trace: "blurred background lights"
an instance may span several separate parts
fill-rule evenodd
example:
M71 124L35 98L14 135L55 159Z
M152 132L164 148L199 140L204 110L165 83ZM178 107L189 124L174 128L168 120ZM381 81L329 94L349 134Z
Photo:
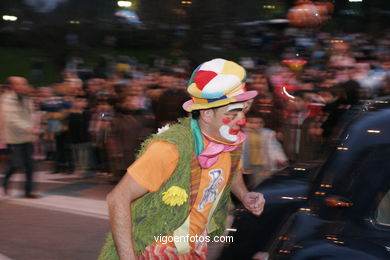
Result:
M349 0L349 2L363 2L363 0Z
M4 21L16 21L19 19L15 16L9 15L3 15L2 18Z
M381 133L381 131L379 130L367 130L368 133Z
M129 10L120 10L115 13L116 16L124 18L128 23L135 24L141 24L141 20L140 22L138 15L134 12Z
M132 2L130 1L118 1L117 3L119 7L128 8L132 6Z

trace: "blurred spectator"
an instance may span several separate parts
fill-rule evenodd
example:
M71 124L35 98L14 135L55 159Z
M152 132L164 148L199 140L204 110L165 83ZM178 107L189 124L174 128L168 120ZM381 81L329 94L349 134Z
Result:
M86 86L86 92L88 99L88 104L89 108L94 108L98 102L96 101L104 95L104 86L106 83L104 79L98 78L93 78L89 80L88 79Z
M116 182L125 174L127 167L133 163L135 159L135 155L140 144L140 136L142 133L142 122L136 119L135 113L139 108L139 103L136 96L126 95L119 103L116 108L116 112L114 117L112 120L110 130L110 135L108 140L109 144L109 150L108 154L110 158L110 167L114 177L113 181Z
M144 83L140 80L133 80L131 84L130 89L127 91L129 95L133 96L133 102L138 103L135 107L137 111L138 114L147 115L153 115L151 101L146 95L145 92L145 88Z
M78 76L76 72L72 72L66 71L63 73L64 81L64 82L70 90L71 91L78 94L82 94L80 92L82 88L83 83L81 79Z
M72 168L77 171L84 171L88 169L90 160L90 141L88 129L89 121L89 115L85 109L87 105L85 96L77 96L74 101L68 118L69 124L69 139L71 147L72 155Z
M354 59L350 57L340 56L337 60L332 63L333 68L335 72L335 78L337 83L336 86L344 90L346 95L344 100L345 104L353 106L353 105L357 105L362 96L362 90L360 84L353 78L355 71L354 69L356 65Z
M56 85L55 93L52 88L45 88L42 94L46 97L42 100L41 107L42 111L47 111L47 120L48 130L47 134L48 150L48 155L49 159L55 158L56 162L56 165L54 173L58 173L64 171L68 172L71 170L70 163L71 158L70 157L68 129L67 114L68 110L73 104L63 96L66 92L66 86Z
M93 112L92 110L90 123L88 129L91 136L92 154L93 162L93 166L97 171L104 172L108 172L109 166L108 167L107 143L110 131L111 123L114 117L114 111L112 107L108 102L107 99L101 99L97 101L97 104Z
M288 165L288 160L279 142L276 138L275 132L270 129L264 127L264 122L263 118L253 115L248 115L247 118L246 133L248 138L244 142L242 158L244 171L248 174L248 188L255 188L260 183L272 175L273 172L281 167Z
M322 118L320 114L313 114L305 119L301 127L300 139L298 155L296 160L299 162L307 162L311 161L318 160L320 155L320 150L322 142L322 135L323 129L321 128L322 122L321 120Z
M343 104L342 98L343 94L343 90L339 88L334 87L334 88L319 89L319 93L325 101L325 106L323 110L324 112L325 119L322 125L323 132L322 135L325 141L332 136L339 121L339 120L347 108L345 104Z
M295 161L298 159L298 155L300 151L300 145L302 133L302 125L305 120L310 114L309 103L310 103L306 95L307 91L296 91L294 94L286 104L283 117L283 146L288 158L293 161Z
M155 110L155 116L157 127L161 127L167 124L176 122L178 118L187 116L187 112L182 108L182 104L190 98L187 92L184 87L186 85L179 85L179 78L172 76L165 76L165 80L164 84L166 88L164 92L158 98L155 103L154 112Z
M34 143L34 149L33 158L36 160L44 160L46 157L46 151L44 143L44 135L47 129L46 118L46 111L41 111L40 108L40 104L37 97L35 95L34 98L34 110L32 114L33 119L34 123L34 128L36 128L38 132L38 135L36 140Z
M7 150L7 146L5 141L4 124L4 120L2 112L2 96L5 90L5 85L0 85L0 125L0 162L1 164L6 157Z
M255 73L249 77L250 84L248 84L248 89L252 90L257 90L259 94L254 98L253 103L251 107L251 113L257 114L262 117L266 125L270 128L274 130L278 128L280 124L276 109L274 102L273 94L269 87L268 83L264 75Z
M24 167L26 176L24 192L25 198L37 198L33 193L33 174L34 170L33 163L33 143L36 139L36 135L40 132L35 128L32 114L34 110L33 101L29 95L31 89L26 79L21 77L12 76L8 78L10 90L3 94L1 103L2 107L1 110L4 121L5 141L9 149L10 155L8 165L3 182L4 193L7 193L9 179L16 171L20 166Z

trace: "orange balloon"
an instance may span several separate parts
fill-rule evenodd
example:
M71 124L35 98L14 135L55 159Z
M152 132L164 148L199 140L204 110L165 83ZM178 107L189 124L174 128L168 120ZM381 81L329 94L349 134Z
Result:
M329 2L323 2L323 6L324 4L327 8L329 14L333 13L334 9L334 7L333 3Z
M314 2L314 4L318 7L322 9L328 14L329 14L333 13L334 9L333 3L329 2Z
M307 3L309 4L300 4L293 7L288 11L287 17L290 23L290 25L295 27L302 28L316 28L320 26L326 19L317 6L313 4Z
M297 0L296 3L296 5L307 4L312 4L312 1L310 0Z
M296 5L290 9L287 15L290 25L299 28L316 28L322 25L325 21L329 19L329 14L333 12L334 8L332 2L313 2L309 0L297 0Z

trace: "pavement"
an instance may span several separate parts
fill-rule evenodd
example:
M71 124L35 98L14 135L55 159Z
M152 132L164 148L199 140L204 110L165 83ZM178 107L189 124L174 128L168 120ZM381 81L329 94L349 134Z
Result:
M110 180L106 175L93 173L55 174L41 169L34 173L35 193L39 197L35 199L26 199L22 197L23 193L24 174L18 172L12 176L9 188L9 196L4 196L1 192L0 199L0 260L18 260L33 259L52 260L97 259L101 247L104 241L105 235L109 230L108 213L105 199L106 195L114 186L110 184ZM4 175L0 175L1 180Z
M110 229L109 225L107 208L105 197L114 186L110 183L110 179L106 174L92 173L52 174L50 170L52 166L48 161L39 163L37 171L34 173L35 193L39 197L35 199L29 199L23 198L24 173L15 173L12 177L9 184L8 195L4 196L0 187L0 260L82 260L97 259L98 255L107 233ZM217 259L222 245L210 243L208 260ZM0 184L4 176L0 174Z
M80 175L76 174L52 174L49 172L41 171L34 173L34 180L35 186L34 193L39 197L36 199L27 199L23 197L24 174L21 173L13 175L8 191L9 195L0 197L0 202L5 202L14 204L31 206L41 208L43 208L82 215L91 216L102 219L108 219L107 208L105 198L106 194L111 190L113 186L109 184L108 176L88 173Z

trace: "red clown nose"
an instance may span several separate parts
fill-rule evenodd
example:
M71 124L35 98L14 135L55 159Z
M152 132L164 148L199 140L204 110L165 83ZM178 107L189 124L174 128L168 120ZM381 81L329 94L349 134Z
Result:
M237 121L236 125L241 126L245 126L246 124L246 119L244 116L241 120Z

